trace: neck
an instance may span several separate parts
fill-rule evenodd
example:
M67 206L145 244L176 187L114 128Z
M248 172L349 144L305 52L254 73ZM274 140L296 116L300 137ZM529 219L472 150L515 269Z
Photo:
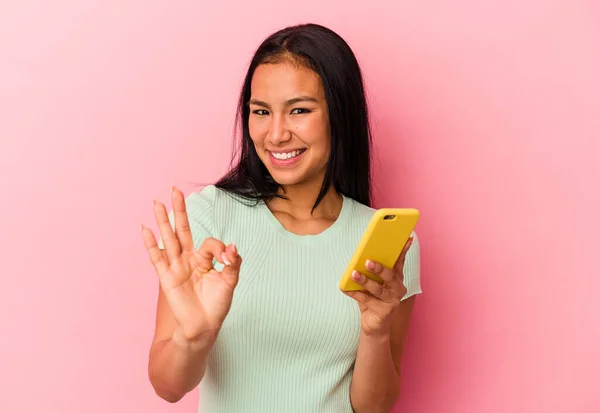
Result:
M272 211L285 212L299 219L323 218L328 219L336 219L340 212L342 207L342 198L333 187L329 188L324 197L319 204L313 211L313 206L316 201L321 188L321 181L314 183L309 183L285 186L283 194L288 199L273 198L269 203L269 207Z

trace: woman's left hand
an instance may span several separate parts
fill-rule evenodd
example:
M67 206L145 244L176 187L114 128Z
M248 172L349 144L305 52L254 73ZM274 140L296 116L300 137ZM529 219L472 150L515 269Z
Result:
M379 276L383 282L382 284L372 280L363 274L357 271L353 271L352 278L355 282L363 287L365 291L346 291L344 293L357 301L361 312L361 326L364 333L368 335L382 335L389 334L391 326L391 317L394 311L399 305L407 290L403 283L404 279L403 270L406 254L410 247L413 241L413 236L407 242L401 254L392 269L386 268L380 263L372 261L367 261L366 266L370 272Z

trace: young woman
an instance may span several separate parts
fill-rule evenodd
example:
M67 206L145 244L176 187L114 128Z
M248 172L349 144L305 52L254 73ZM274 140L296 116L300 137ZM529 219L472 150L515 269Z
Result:
M149 358L149 378L158 396L173 403L200 385L200 412L314 413L318 412L363 413L389 412L399 394L402 353L416 293L420 293L418 241L413 234L394 268L386 268L374 261L368 266L384 280L383 286L355 272L354 279L366 289L360 292L341 293L337 284L373 213L370 191L370 132L361 72L354 54L344 40L326 27L309 24L286 28L271 35L259 47L249 67L239 101L238 118L241 129L241 148L235 167L217 183L185 197L176 187L172 191L172 211L169 216L163 203L154 202L154 212L161 235L159 245L152 231L142 226L143 240L160 279L155 335Z

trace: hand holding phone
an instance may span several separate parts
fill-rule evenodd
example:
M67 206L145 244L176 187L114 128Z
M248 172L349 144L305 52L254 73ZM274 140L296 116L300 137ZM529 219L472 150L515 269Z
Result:
M343 291L351 291L364 290L362 286L353 281L351 275L354 270L358 271L373 280L382 283L380 277L370 272L366 267L366 261L371 260L379 263L388 268L392 268L401 254L419 219L421 213L415 208L384 208L376 211L373 215L340 281L339 288Z

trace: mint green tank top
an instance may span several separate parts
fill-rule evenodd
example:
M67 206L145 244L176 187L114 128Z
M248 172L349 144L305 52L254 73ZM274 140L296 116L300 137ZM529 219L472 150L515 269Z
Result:
M211 185L185 198L193 238L196 249L208 235L228 244L235 243L243 261L231 308L209 357L206 372L199 386L199 413L353 413L350 401L350 386L360 335L360 314L357 303L339 290L339 280L375 210L344 196L340 215L333 225L318 235L297 235L286 230L262 201L257 205L239 199ZM407 255L404 270L407 293L404 299L421 292L419 268L419 245L416 237ZM216 262L215 267L219 270L223 267Z

